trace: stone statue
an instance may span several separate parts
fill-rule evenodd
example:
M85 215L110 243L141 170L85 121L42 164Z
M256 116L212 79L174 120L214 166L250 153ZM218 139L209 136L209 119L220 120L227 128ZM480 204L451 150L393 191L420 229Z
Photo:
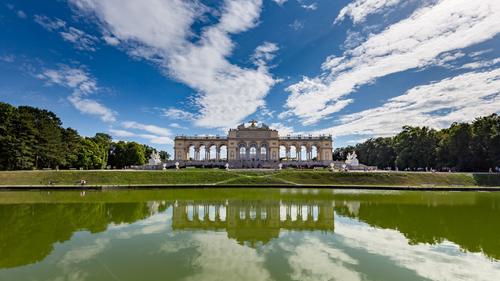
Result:
M175 162L176 171L177 170L179 170L179 162Z
M225 166L226 170L229 170L229 163L226 163Z
M353 166L358 166L359 164L359 160L357 159L357 155L355 151L352 152L354 153L348 153L347 158L345 162L347 164Z
M162 164L162 160L161 162L160 156L158 152L155 151L151 153L150 158L148 162L149 165L158 165Z

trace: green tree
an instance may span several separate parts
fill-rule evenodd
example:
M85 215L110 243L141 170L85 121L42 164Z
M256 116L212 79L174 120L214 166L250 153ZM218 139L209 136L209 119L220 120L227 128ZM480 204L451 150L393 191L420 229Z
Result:
M65 158L63 165L64 167L69 168L74 167L78 167L78 160L82 138L77 131L71 128L68 128L63 130L62 134L62 138L64 146Z
M360 162L368 165L375 166L382 168L394 168L395 158L396 160L396 154L394 150L392 138L381 138L370 139L360 144L356 145L355 149L359 158Z
M400 169L404 169L408 168L413 169L422 168L428 168L435 167L436 153L436 147L438 139L437 136L436 131L427 127L418 127L404 126L402 132L395 136L394 141L394 148L397 155L396 160L396 164Z
M99 168L105 168L108 162L108 156L111 148L112 140L111 136L107 134L103 133L98 133L91 139L99 146L100 150L100 153L103 160L103 165Z
M105 164L102 153L101 149L98 144L93 141L92 138L83 138L80 143L78 150L76 166L81 168L88 169L101 169Z
M471 148L472 158L471 163L474 170L486 171L490 168L496 167L500 167L500 118L496 113L489 116L478 118L472 123L472 139Z

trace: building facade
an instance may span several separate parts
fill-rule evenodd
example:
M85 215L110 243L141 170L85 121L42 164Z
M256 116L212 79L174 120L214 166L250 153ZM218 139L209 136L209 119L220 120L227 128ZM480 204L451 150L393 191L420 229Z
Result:
M280 136L278 131L271 129L265 124L258 126L256 121L251 121L249 125L241 124L235 129L230 129L227 136L179 136L175 137L174 146L174 160L179 161L216 161L239 162L277 163L285 161L307 162L316 161L323 162L332 161L332 137L329 135L314 136L310 135Z

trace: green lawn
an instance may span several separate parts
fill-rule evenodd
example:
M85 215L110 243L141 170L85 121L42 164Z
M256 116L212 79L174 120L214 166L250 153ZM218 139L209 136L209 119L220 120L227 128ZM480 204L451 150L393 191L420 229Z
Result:
M79 185L80 180L86 180L88 186L117 185L258 185L313 185L358 186L401 186L424 187L442 187L450 186L454 187L493 186L500 187L500 174L447 173L408 173L366 172L333 173L327 170L293 170L271 171L254 171L234 170L228 171L217 169L182 169L182 170L152 171L126 171L120 170L104 171L0 171L0 186L15 186L19 185L38 186L48 186L51 182L52 186L67 185Z

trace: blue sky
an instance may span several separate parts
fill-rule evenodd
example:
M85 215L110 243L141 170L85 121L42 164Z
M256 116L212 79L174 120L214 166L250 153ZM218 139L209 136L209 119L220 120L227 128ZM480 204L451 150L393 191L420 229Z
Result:
M185 1L181 0L110 0L4 1L0 6L0 100L16 105L29 105L49 109L59 115L65 126L74 128L84 135L106 132L119 140L133 140L171 151L172 139L179 134L224 134L227 129L255 118L277 129L283 134L333 134L335 147L352 144L374 136L389 136L398 132L404 124L442 128L454 122L470 121L479 116L500 112L500 0L356 0L352 1L284 0Z

